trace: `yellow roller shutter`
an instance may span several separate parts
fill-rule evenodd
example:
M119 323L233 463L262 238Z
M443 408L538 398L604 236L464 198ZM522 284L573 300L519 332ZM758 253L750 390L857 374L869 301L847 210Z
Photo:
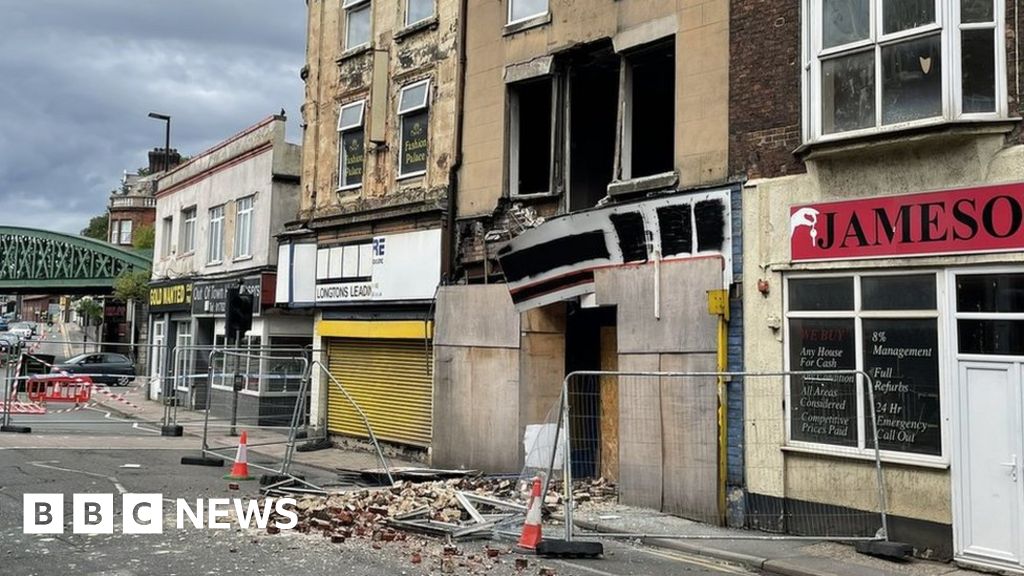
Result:
M364 412L378 439L424 447L430 446L432 425L432 346L423 340L332 338L327 340L330 372L343 384L350 395ZM328 383L328 428L330 432L365 438L368 434L358 414L337 387Z

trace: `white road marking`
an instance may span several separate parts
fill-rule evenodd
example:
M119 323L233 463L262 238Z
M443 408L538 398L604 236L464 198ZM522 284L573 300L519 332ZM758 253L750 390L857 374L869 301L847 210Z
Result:
M645 548L637 548L638 551L646 554L687 563L727 573L747 575L751 574L751 572L726 564L722 564L711 561L699 556L688 554L683 552L675 551L670 552Z
M80 470L60 467L51 465L59 463L59 461L49 461L47 462L29 462L30 465L42 468L81 474L105 479L111 482L117 490L119 494L125 494L127 491L116 477Z
M620 576L615 574L607 572L587 566L564 560L551 560L552 563L560 564L575 569L596 574L599 576Z

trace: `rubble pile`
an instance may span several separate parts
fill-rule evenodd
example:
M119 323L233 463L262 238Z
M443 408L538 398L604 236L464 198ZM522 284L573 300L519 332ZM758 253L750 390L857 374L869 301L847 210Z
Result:
M515 480L477 477L420 483L401 481L388 488L364 489L325 496L305 496L299 498L296 506L299 517L298 532L319 532L339 544L351 538L363 538L379 544L406 540L408 533L424 534L454 541L492 537L496 529L505 524L516 526L525 513L529 492L529 483ZM576 502L614 502L616 497L615 484L602 479L575 482L573 492ZM545 515L560 517L564 500L559 483L552 483L545 495ZM277 529L268 528L273 534Z

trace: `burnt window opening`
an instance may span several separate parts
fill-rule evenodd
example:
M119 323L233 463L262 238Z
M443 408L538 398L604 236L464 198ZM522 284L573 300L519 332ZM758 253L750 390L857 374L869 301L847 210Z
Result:
M662 255L667 257L682 254L688 254L692 252L693 244L692 210L689 204L660 207L657 211L659 224Z
M623 255L623 262L646 262L648 258L647 253L647 237L642 215L637 212L628 212L630 213L613 214L609 217L615 229L618 239L618 243Z
M618 115L619 83L621 59L612 49L611 42L599 44L597 48L573 55L567 63L568 75L569 179L568 211L575 211L594 207L607 193L607 188L614 178Z
M509 85L510 107L510 145L509 188L512 195L546 194L553 191L552 173L553 169L553 133L555 112L554 81L551 77L545 79Z
M624 88L625 112L623 131L622 165L622 178L627 179L644 177L673 171L675 164L675 42L673 38L633 52L625 56L626 84Z
M725 216L726 211L724 203L719 200L706 200L696 203L694 209L697 237L698 251L702 252L711 251L721 251L724 245L726 225Z

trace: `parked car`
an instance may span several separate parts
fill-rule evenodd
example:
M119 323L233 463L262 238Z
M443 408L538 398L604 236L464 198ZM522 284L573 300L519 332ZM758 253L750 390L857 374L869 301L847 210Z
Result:
M136 367L130 358L122 354L112 353L88 353L73 357L52 367L51 373L59 373L64 372L75 375L90 376L93 382L110 385L128 386L136 376Z
M21 339L15 334L8 332L0 333L0 354L16 354L20 352L21 344Z
M33 332L29 324L25 322L18 322L9 325L9 332L16 334L23 340L31 339Z

